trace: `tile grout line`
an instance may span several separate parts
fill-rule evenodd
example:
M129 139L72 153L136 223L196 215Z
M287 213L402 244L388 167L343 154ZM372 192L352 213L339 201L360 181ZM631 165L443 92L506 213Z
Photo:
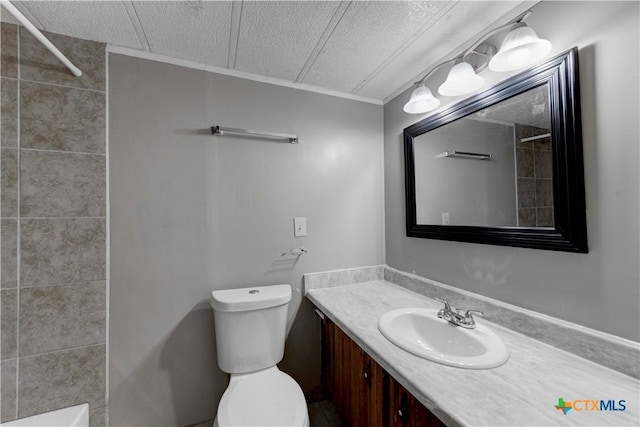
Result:
M17 174L17 191L16 244L16 285L17 289L16 294L16 373L15 396L15 408L14 419L18 419L19 413L20 356L20 311L21 291L20 287L21 283L21 227L20 178L20 169L21 125L21 65L20 32L18 26L16 32L17 91L16 106L16 120Z
M101 342L97 343L78 346L76 347L64 348L48 351L20 356L20 359L30 358L35 357L44 356L57 353L80 350L94 347L105 346L107 342Z
M58 217L55 216L51 217L21 217L21 219L28 220L73 220L96 219L105 219L108 217L104 216L88 216L84 217L74 216L60 216Z
M50 283L39 285L22 285L21 289L25 290L32 289L39 289L52 287L71 286L77 286L85 284L92 284L96 283L105 282L106 284L106 279L104 278L102 279L90 279L78 281L65 282L57 283ZM7 288L2 290L16 289L14 288Z
M109 381L110 348L110 259L110 193L109 138L109 67L108 52L105 48L105 104L105 160L105 212L106 216L105 233L105 247L106 254L105 259L105 276L106 280L105 299L105 365L104 369L105 375L105 387L103 399L105 406L105 410L104 421L106 426L109 426L110 415L109 404L110 379Z
M28 83L32 83L63 88L71 89L75 89L94 92L103 94L107 94L105 90L94 89L74 86L48 82L47 81L43 81L27 79L21 79L20 80Z
M42 152L53 153L66 154L89 155L102 156L106 156L106 154L104 153L82 152L80 151L54 150L48 149L30 148L19 148L22 150L27 151Z

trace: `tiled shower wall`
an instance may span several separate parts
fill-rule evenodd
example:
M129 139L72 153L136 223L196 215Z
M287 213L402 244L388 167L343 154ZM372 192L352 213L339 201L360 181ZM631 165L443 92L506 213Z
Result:
M547 133L551 130L531 126L516 124L515 128L518 211L518 226L525 227L554 227L553 206L552 167L551 137L547 137L524 142L520 139Z
M1 235L1 290L1 420L6 421L85 402L90 404L91 425L105 425L106 318L106 133L105 48L103 44L52 34L46 34L84 73L80 78L74 76L23 28L2 22L1 31Z

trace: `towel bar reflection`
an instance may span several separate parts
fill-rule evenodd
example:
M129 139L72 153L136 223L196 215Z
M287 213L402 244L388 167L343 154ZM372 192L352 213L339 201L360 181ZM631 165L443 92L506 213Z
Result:
M483 160L490 160L493 156L490 154L477 153L460 151L447 151L442 154L443 157L457 157L474 159Z
M242 129L225 127L217 126L212 126L211 129L213 135L218 136L222 136L227 133L229 134L246 135L264 138L279 139L283 139L288 140L289 143L294 144L298 144L299 140L297 135L277 133L271 132L251 130Z

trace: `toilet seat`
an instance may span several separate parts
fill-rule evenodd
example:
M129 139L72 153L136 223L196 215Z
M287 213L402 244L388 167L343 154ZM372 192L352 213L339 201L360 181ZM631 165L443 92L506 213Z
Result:
M299 385L290 377L274 366L261 371L245 374L235 374L231 376L229 386L222 396L218 409L216 420L217 424L222 427L231 426L291 426L301 427L309 425L306 401Z

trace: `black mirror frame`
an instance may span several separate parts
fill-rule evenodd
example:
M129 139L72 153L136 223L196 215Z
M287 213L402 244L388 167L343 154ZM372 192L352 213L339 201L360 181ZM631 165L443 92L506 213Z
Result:
M543 63L516 75L499 84L420 121L404 129L406 220L406 236L423 238L541 249L581 253L588 253L580 104L578 68L578 48L573 48ZM553 176L554 228L483 227L477 226L439 225L417 224L416 213L414 154L414 138L436 128L543 84L548 84L551 121L551 136L553 143Z

